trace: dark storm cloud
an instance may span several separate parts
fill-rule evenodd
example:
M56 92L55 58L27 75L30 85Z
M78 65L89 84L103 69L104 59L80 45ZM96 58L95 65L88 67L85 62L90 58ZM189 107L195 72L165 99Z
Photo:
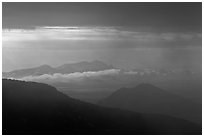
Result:
M202 2L192 3L138 3L133 3L3 3L3 28L29 28L37 26L98 26L121 26L126 27L132 30L133 29L141 30L169 32L169 31L196 32L201 32L202 20Z

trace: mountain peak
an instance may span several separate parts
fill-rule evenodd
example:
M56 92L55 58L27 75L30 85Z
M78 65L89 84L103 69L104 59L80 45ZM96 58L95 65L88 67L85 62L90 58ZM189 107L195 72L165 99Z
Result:
M38 67L39 68L52 68L52 67L46 64L44 64Z
M42 65L37 67L24 69L16 70L9 72L3 73L3 77L8 78L12 77L13 78L21 78L27 76L33 75L37 76L45 74L52 74L57 73L68 74L76 72L96 71L100 71L109 69L113 69L114 68L110 65L108 65L101 61L95 60L91 62L84 61L76 63L66 64L62 65L58 67L54 68L46 64Z
M129 91L134 92L139 92L140 91L145 92L159 90L163 90L151 84L146 83L142 83L132 88L129 88L123 87L117 90L116 92L125 92Z
M56 68L60 73L69 73L78 72L93 71L99 71L108 69L112 69L113 67L102 62L102 61L95 60L91 62L84 61L76 63L69 64L65 64Z
M114 107L128 110L143 113L156 113L160 114L169 115L182 118L196 122L200 122L201 120L201 107L190 100L184 98L170 92L162 89L153 85L145 83L142 83L135 87L131 88L122 88L114 92L108 97L99 102L102 106Z
M99 63L106 64L103 62L98 60L94 60L94 61L91 62L94 63Z
M148 89L159 89L159 88L151 84L146 83L142 83L137 86L133 88L145 89L143 88Z
M87 103L77 100L71 98L56 90L55 88L48 85L39 83L31 82L25 82L14 80L8 80L2 79L2 90L3 94L2 99L3 103L2 116L3 122L2 124L3 134L17 134L44 135L68 134L66 135L83 134L85 135L90 134L105 134L109 135L118 134L133 134L144 135L148 134L152 135L157 134L201 134L201 130L200 126L191 122L177 118L167 116L147 114L143 114L135 112L122 110L118 109L114 109L102 107L92 104Z

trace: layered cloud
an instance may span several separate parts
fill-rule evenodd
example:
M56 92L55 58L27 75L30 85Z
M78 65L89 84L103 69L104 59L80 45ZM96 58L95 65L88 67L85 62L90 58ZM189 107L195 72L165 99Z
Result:
M165 32L161 33L151 32L131 31L121 27L76 27L54 26L45 26L43 27L37 27L34 29L4 29L3 32L3 42L10 42L15 41L13 42L40 41L80 41L84 40L93 41L130 41L137 44L140 43L150 43L155 42L153 43L164 42L187 42L196 40L200 39L201 41L201 37L202 37L200 33L191 33Z
M3 29L2 37L3 53L3 71L9 71L15 69L26 68L36 66L40 64L49 64L57 67L60 64L70 62L78 62L86 60L88 61L95 59L102 60L111 64L127 69L132 69L138 67L144 67L151 66L156 67L162 66L173 67L177 66L192 67L196 66L201 68L200 65L202 41L202 37L201 33L191 32L168 32L144 31L135 28L113 27L77 27L55 26L42 26L32 29Z
M90 78L99 78L105 76L114 76L119 74L120 73L120 69L108 69L110 70L96 71L81 72L77 72L68 74L54 73L56 74L45 74L38 76L28 76L21 78L20 79L20 80L31 81L41 82L46 83L63 82L79 82L85 79Z

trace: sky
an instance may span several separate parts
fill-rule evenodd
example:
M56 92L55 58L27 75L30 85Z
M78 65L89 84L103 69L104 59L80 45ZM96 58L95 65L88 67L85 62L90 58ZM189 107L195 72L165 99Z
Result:
M202 7L201 3L140 3L137 2L133 3L57 3L4 3L2 5L2 25L3 29L2 36L2 44L3 48L2 55L3 71L10 71L15 69L28 68L46 64L53 66L58 66L63 64L84 61L100 60L117 67L125 69L146 68L150 67L157 68L185 68L201 70L202 58Z

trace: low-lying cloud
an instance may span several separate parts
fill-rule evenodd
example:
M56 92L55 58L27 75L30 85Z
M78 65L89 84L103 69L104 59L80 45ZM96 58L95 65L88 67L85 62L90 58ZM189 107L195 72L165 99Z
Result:
M46 74L38 76L27 76L16 80L39 82L49 84L57 88L68 91L86 92L105 91L113 91L119 88L124 87L132 87L138 84L139 83L153 83L151 84L176 81L180 82L191 81L193 81L192 82L200 80L200 75L198 74L192 73L192 75L188 75L182 71L179 70L170 72L163 72L146 70L145 72L141 71L125 71L118 69L110 69L108 70L98 71L78 72L67 74L56 73L54 74Z
M96 71L81 72L77 72L68 74L54 73L56 74L45 74L38 76L27 76L20 79L20 80L31 81L47 83L64 82L79 82L87 78L98 78L104 76L112 76L116 75L120 73L120 69L108 69L110 70Z

